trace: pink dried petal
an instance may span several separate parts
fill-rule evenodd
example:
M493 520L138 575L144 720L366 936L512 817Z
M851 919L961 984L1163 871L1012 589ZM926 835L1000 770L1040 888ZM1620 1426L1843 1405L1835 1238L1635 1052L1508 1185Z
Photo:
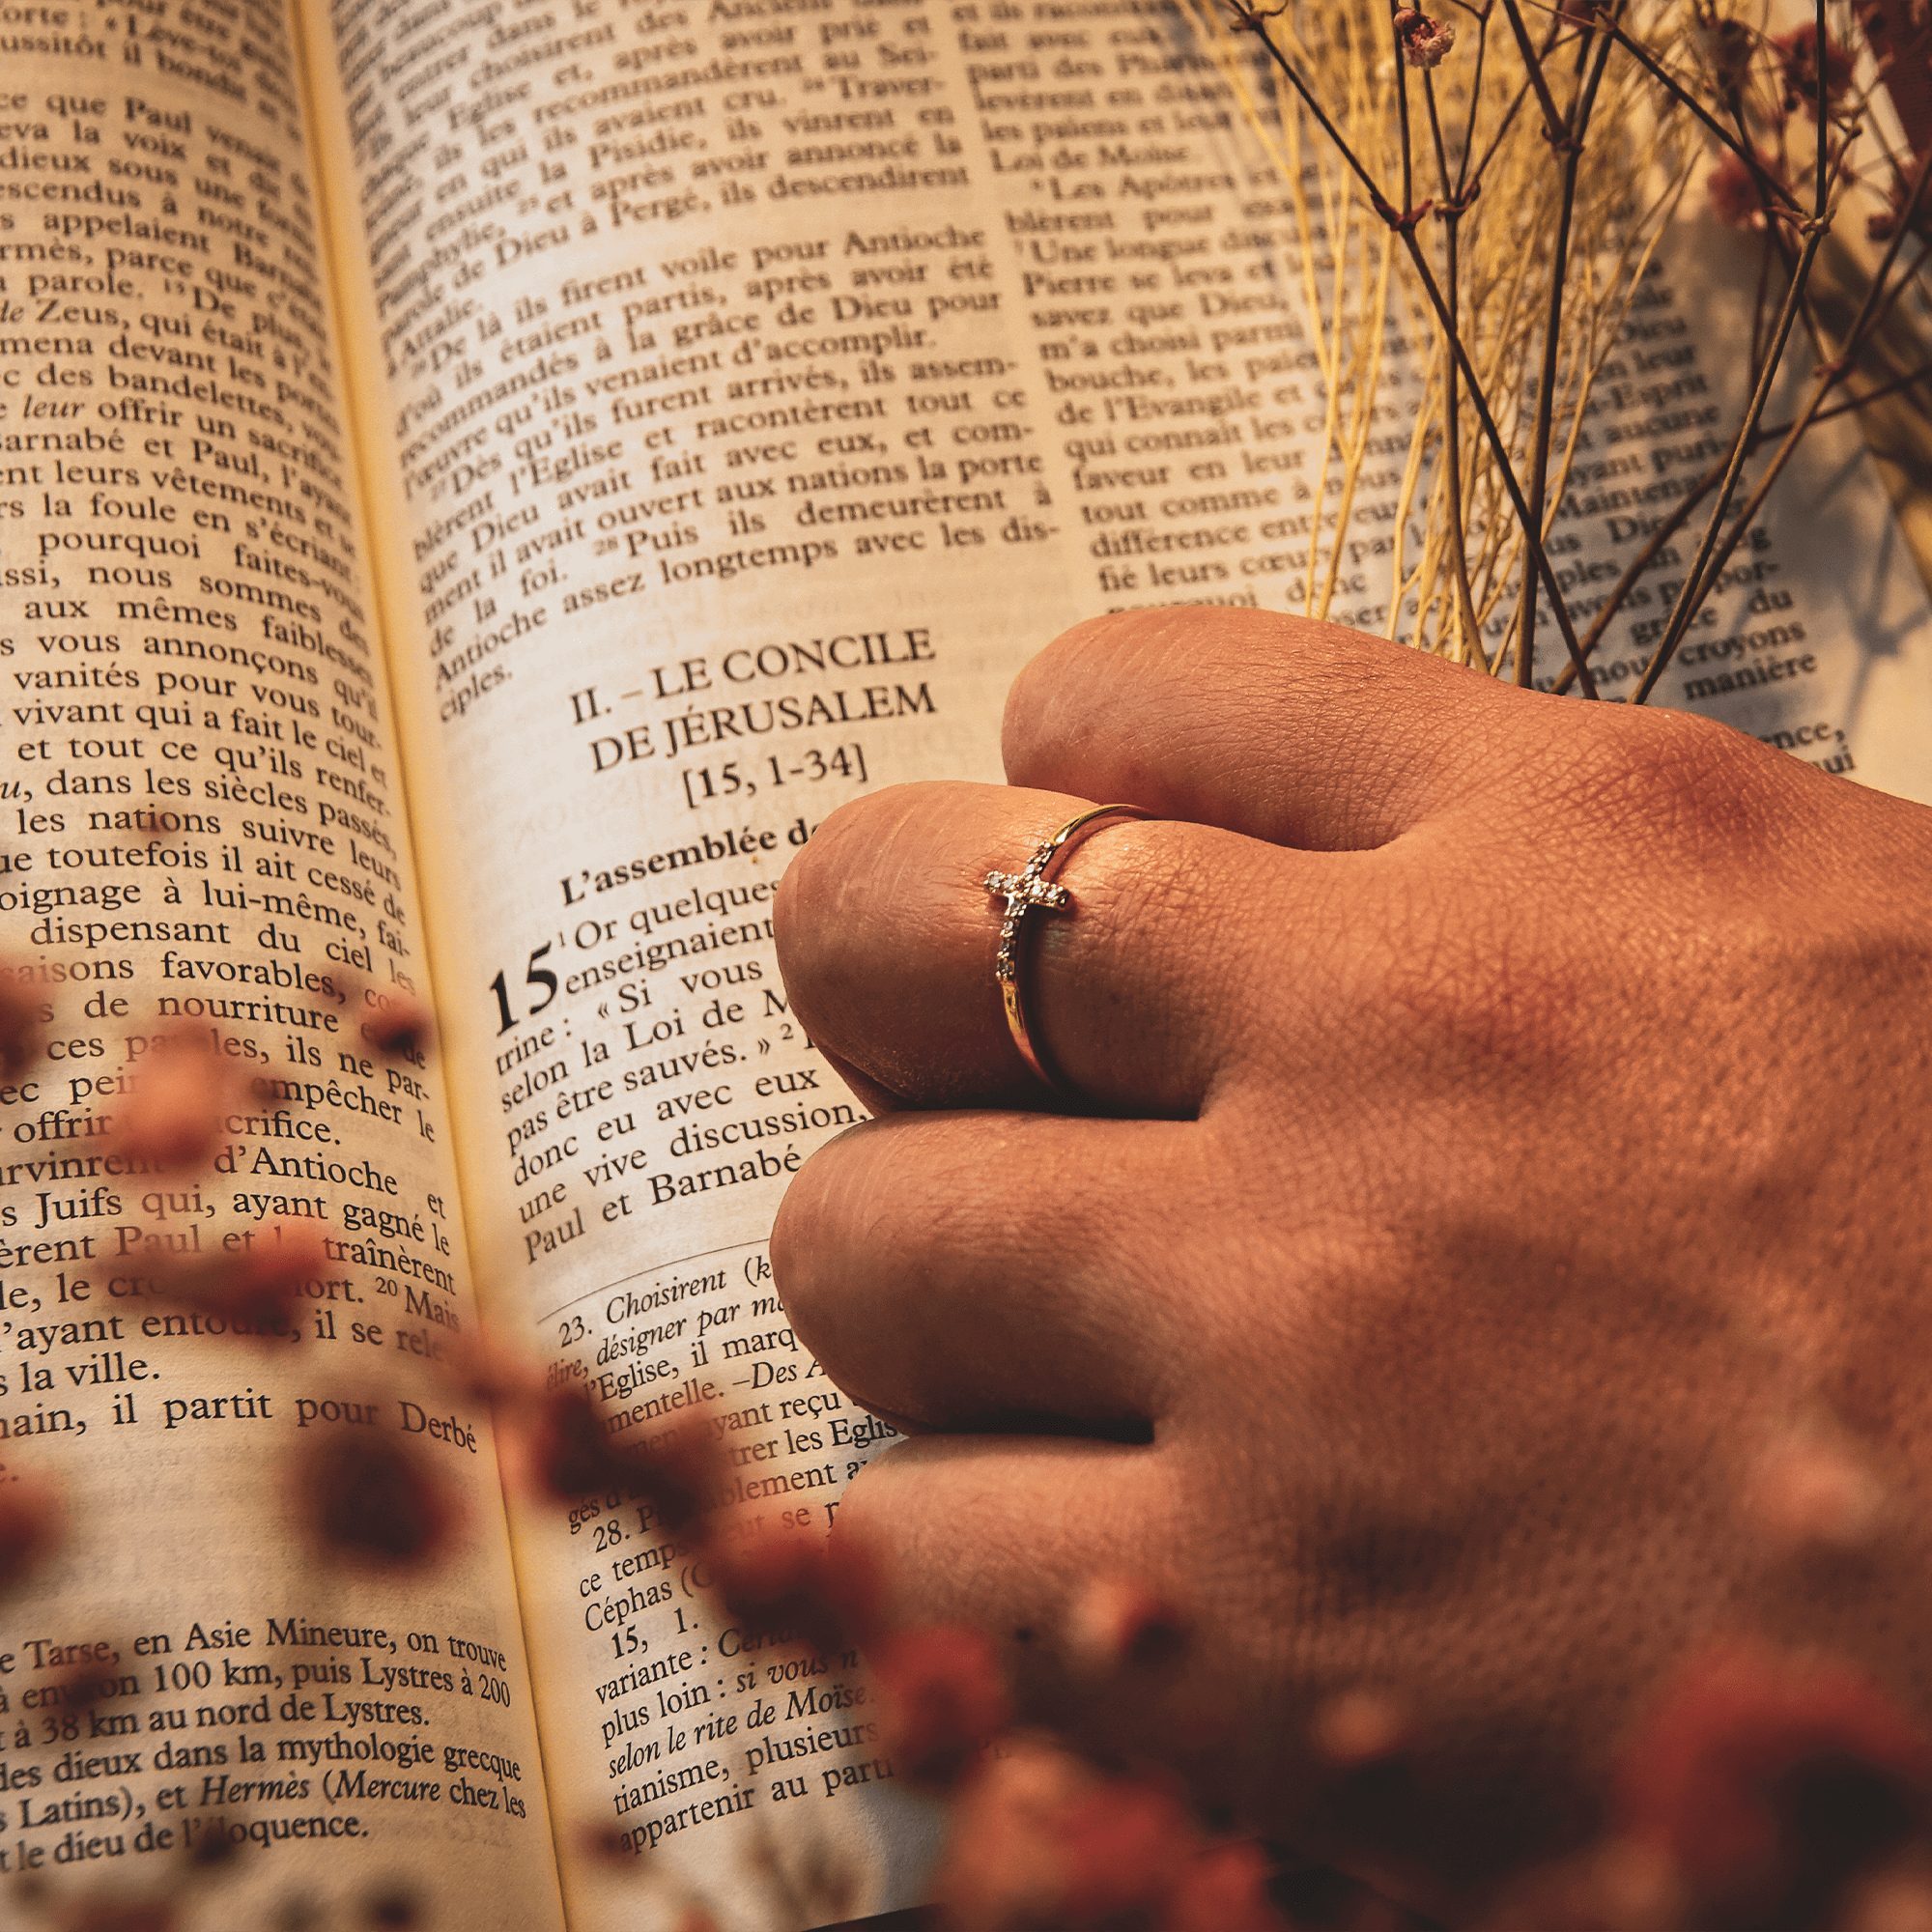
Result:
M1784 106L1788 112L1802 108L1816 117L1818 78L1816 23L1807 23L1771 39L1770 45L1778 62L1785 87ZM1851 87L1854 74L1854 58L1850 49L1828 34L1825 43L1825 81L1828 111L1836 107Z
M442 1558L459 1523L460 1510L454 1492L422 1453L393 1439L359 1431L324 1436L303 1452L298 1463L298 1505L311 1532L327 1554L347 1562L387 1571L427 1567Z
M1404 8L1393 16L1393 26L1406 63L1412 68L1433 69L1440 65L1454 44L1457 31L1453 25L1435 20L1412 8Z
M1061 1822L1060 1833L1066 1874L1064 1908L1069 1924L1104 1926L1133 1915L1151 1918L1174 1895L1199 1853L1199 1833L1181 1804L1169 1789L1144 1780L1119 1779L1107 1782L1073 1804Z
M1843 1666L1798 1661L1755 1647L1715 1650L1686 1667L1622 1762L1618 1788L1625 1836L1662 1850L1682 1876L1693 1923L1713 1927L1823 1922L1832 1901L1853 1875L1889 1858L1907 1840L1923 1840L1932 1812L1932 1747L1876 1686Z
M38 1059L43 1045L43 1019L41 1003L28 999L12 980L0 979L0 1071L9 1080L17 1080Z
M1163 1932L1288 1932L1287 1925L1267 1896L1271 1863L1255 1844L1229 1843L1208 1847L1195 1858L1169 1896L1161 1923Z
M1010 1719L1007 1691L992 1646L977 1633L954 1627L902 1633L874 1646L867 1657L882 1691L881 1737L899 1774L913 1783L935 1789L949 1789L967 1772L985 1744L1004 1730Z
M1745 22L1733 19L1719 19L1699 30L1693 30L1693 36L1711 69L1714 81L1721 91L1741 86L1748 75L1756 47L1756 36Z
M1093 1770L1049 1740L1029 1736L1003 1740L976 1777L962 1786L953 1807L952 1835L933 1886L949 1932L1014 1932L1014 1928L1052 1927L1060 1923L1066 1870L1058 1826L1072 1804L1098 1783Z
M359 1024L360 1035L382 1057L422 1065L434 1040L434 1023L428 1007L413 995L399 988L391 987L380 990L365 991L364 1001L376 1010Z
M1772 1543L1796 1554L1815 1550L1854 1550L1870 1542L1884 1512L1885 1492L1875 1474L1847 1445L1807 1436L1787 1441L1773 1449L1758 1464L1747 1499L1751 1517Z
M363 1918L365 1924L382 1932L408 1932L422 1921L423 1914L414 1893L397 1884L372 1895L365 1904Z
M1142 1582L1117 1577L1102 1577L1090 1582L1079 1593L1068 1615L1065 1634L1070 1662L1088 1678L1104 1681L1126 1669L1153 1670L1176 1662L1185 1650L1191 1620L1168 1599Z
M641 1446L616 1440L585 1387L572 1381L554 1388L507 1425L510 1454L529 1488L565 1503L614 1492L644 1501L657 1517L656 1527L675 1537L703 1533L707 1512L725 1480L726 1470L714 1435L701 1414L687 1410L683 1424Z
M159 1172L185 1171L203 1164L223 1133L238 1085L234 1063L214 1052L205 1037L191 1034L167 1035L151 1044L112 1117L111 1138L118 1153Z
M579 1855L591 1865L608 1869L635 1871L642 1861L642 1857L629 1834L615 1826L599 1821L582 1824L575 1834Z
M1410 1735L1410 1720L1404 1706L1384 1692L1357 1688L1325 1699L1315 1712L1311 1726L1311 1743L1317 1754L1328 1764L1348 1771L1386 1760L1404 1747Z
M1868 218L1866 226L1868 238L1877 242L1889 242L1899 226L1911 192L1911 182L1895 179L1889 193L1887 210ZM1919 196L1909 224L1910 232L1923 240L1932 239L1932 184Z
M313 1222L273 1223L259 1231L243 1254L194 1274L185 1293L206 1314L225 1322L228 1333L268 1343L281 1342L299 1325L308 1283L326 1280L329 1266L324 1236Z
M36 1472L0 1479L0 1591L8 1590L24 1580L60 1541L64 1525L61 1494L50 1479Z
M1711 169L1706 185L1714 215L1726 226L1744 229L1756 229L1764 226L1765 199L1756 177L1738 155L1728 155Z
M864 1639L875 1623L876 1582L872 1562L846 1540L834 1547L825 1536L759 1523L739 1536L715 1538L709 1555L715 1590L727 1613L745 1631L761 1635L797 1635L822 1654L841 1650Z

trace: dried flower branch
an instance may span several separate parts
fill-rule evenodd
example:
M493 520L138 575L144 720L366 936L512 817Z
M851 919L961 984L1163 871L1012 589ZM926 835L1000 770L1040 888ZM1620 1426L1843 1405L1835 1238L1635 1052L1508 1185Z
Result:
M1387 631L1459 662L1531 684L1541 620L1551 617L1569 657L1555 685L1596 695L1588 661L1662 545L1621 577L1579 639L1546 545L1579 450L1598 375L1619 344L1626 315L1685 191L1701 172L1719 218L1759 235L1764 269L1747 402L1726 434L1730 456L1695 490L1707 528L1632 700L1647 699L1800 440L1833 412L1814 393L1755 487L1748 467L1770 440L1761 425L1795 327L1824 341L1810 283L1841 199L1862 195L1876 241L1932 229L1916 182L1923 152L1903 164L1873 146L1859 36L1886 55L1886 20L1868 8L1849 39L1830 31L1821 4L1810 22L1773 37L1709 0L1662 0L1626 19L1623 0L1502 0L1494 37L1489 9L1472 7L1474 57L1445 61L1456 31L1411 5L1348 0L1335 8L1182 2L1283 185L1296 229L1288 263L1320 375L1323 418L1313 499L1326 507L1289 602L1322 616L1336 592L1388 331L1406 322L1422 347L1398 373L1421 397L1396 508ZM1869 364L1875 337L1918 275L1922 255L1901 272L1895 247L1867 273L1860 320L1819 352L1825 390L1858 368L1860 405L1919 390L1919 355ZM1860 154L1879 152L1882 177L1868 188ZM1259 46L1272 93L1240 50Z

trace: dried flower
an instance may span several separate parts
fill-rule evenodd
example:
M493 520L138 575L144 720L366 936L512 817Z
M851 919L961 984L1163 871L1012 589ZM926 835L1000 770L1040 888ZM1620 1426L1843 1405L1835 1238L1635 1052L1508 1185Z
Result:
M1787 112L1803 107L1816 118L1818 83L1816 23L1806 23L1771 39L1770 44L1779 65L1785 87L1783 105ZM1825 86L1828 112L1838 104L1853 84L1854 59L1850 49L1827 35L1825 45Z
M25 1578L59 1541L62 1528L62 1506L58 1492L49 1479L37 1474L6 1477L0 1484L0 1592L13 1587Z
M418 1452L397 1441L355 1431L322 1437L298 1463L298 1504L312 1531L327 1555L353 1563L389 1569L421 1567L440 1559L456 1527L460 1513L453 1492Z
M1911 193L1911 183L1903 179L1894 180L1889 191L1886 211L1868 217L1866 228L1868 238L1875 242L1889 242L1897 230ZM1910 232L1922 240L1932 240L1932 186L1919 195L1909 224Z
M421 1065L433 1040L434 1027L428 1008L411 993L392 987L364 993L365 1002L375 1007L374 1016L361 1021L360 1034L384 1058L404 1060Z
M1181 1876L1166 1905L1163 1932L1286 1932L1283 1921L1268 1898L1269 1862L1257 1846L1245 1842L1211 1846L1195 1859Z
M1434 69L1439 66L1454 44L1457 31L1453 25L1435 20L1413 8L1403 8L1393 15L1394 30L1406 63L1413 69Z
M1395 1699L1382 1692L1357 1689L1330 1697L1318 1706L1311 1724L1311 1743L1317 1754L1330 1766L1350 1771L1386 1760L1404 1747L1411 1733L1407 1714Z
M62 1932L173 1932L180 1920L176 1905L167 1899L133 1900L122 1897L77 1899L67 1907L58 1920Z
M126 1097L113 1116L113 1139L118 1153L161 1172L192 1169L205 1161L222 1133L237 1083L235 1063L217 1053L205 1036L185 1031L161 1036L149 1043L140 1067L130 1080Z
M1009 1927L1051 1924L1065 1889L1065 1869L1059 1847L1059 1821L1098 1780L1092 1770L1066 1750L1041 1738L1025 1737L1006 1742L980 1776L967 1785L953 1814L952 1833L934 1885L950 1932L1006 1932Z
M406 1932L419 1922L421 1914L414 1895L400 1885L393 1885L370 1897L363 1908L364 1924L389 1932Z
M758 1523L738 1537L714 1539L708 1555L715 1588L725 1610L742 1629L760 1634L798 1635L823 1654L865 1640L874 1624L877 1594L875 1573L870 1559L847 1540L835 1547L823 1536Z
M1151 1918L1180 1888L1200 1850L1199 1835L1183 1805L1171 1790L1147 1780L1114 1779L1097 1787L1073 1804L1061 1822L1060 1834L1065 1873L1062 1908L1069 1924L1111 1926L1140 1914Z
M643 1500L657 1515L657 1526L674 1537L699 1531L707 1506L724 1474L714 1435L701 1416L689 1413L683 1425L639 1449L614 1442L606 1420L582 1383L563 1383L525 1406L523 1413L498 1418L499 1437L505 1439L514 1465L521 1465L522 1479L539 1493L566 1503L612 1492Z
M630 1834L601 1820L582 1823L576 1833L577 1848L582 1858L591 1865L616 1870L636 1870L641 1861L641 1855Z
M14 981L0 979L0 1071L9 1080L16 1080L38 1059L42 1046L42 1018L39 1005L25 997Z
M1728 154L1711 171L1706 183L1714 215L1726 226L1743 229L1762 229L1765 221L1765 196L1758 178L1740 156Z
M1803 1436L1776 1446L1758 1464L1747 1499L1752 1520L1776 1546L1794 1552L1857 1549L1870 1541L1884 1511L1885 1492L1875 1474L1845 1444Z
M200 1304L205 1313L224 1321L230 1334L272 1342L284 1339L298 1322L307 1285L326 1276L328 1264L323 1235L315 1223L276 1223L257 1232L242 1256L225 1260L189 1277L185 1293Z
M936 1884L948 1926L961 1932L1075 1932L1084 1927L1116 1932L1279 1932L1280 1921L1265 1901L1266 1863L1253 1848L1209 1842L1168 1784L1142 1777L1104 1778L1066 1750L1041 1738L1005 1740L981 1776L966 1785L955 1809L955 1829Z
M1010 1718L1007 1692L992 1646L976 1633L952 1627L902 1633L873 1647L868 1659L880 1686L883 1705L881 1732L897 1770L912 1782L935 1789L952 1788L968 1770L981 1747L1005 1729Z
M1715 85L1722 93L1743 85L1748 75L1756 47L1756 36L1743 20L1720 18L1693 31L1693 38L1710 69Z
M1880 1690L1847 1668L1743 1647L1714 1651L1687 1667L1623 1762L1619 1791L1625 1836L1666 1855L1684 1886L1690 1923L1709 1928L1821 1923L1848 1880L1889 1859L1908 1840L1922 1837L1932 1814L1932 1748Z
M1076 1599L1067 1619L1066 1641L1072 1664L1091 1680L1107 1681L1124 1668L1152 1669L1174 1663L1184 1651L1190 1625L1185 1613L1146 1585L1123 1578L1099 1578L1089 1583Z

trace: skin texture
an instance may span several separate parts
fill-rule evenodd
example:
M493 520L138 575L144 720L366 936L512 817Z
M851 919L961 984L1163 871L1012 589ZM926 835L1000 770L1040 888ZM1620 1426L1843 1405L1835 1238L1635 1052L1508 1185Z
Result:
M894 1608L910 1622L968 1622L997 1641L1026 1708L1105 1751L1177 1767L1211 1805L1451 1918L1478 1909L1502 1873L1600 1830L1615 1747L1686 1651L1730 1633L1831 1651L1863 1665L1922 1723L1932 1719L1928 1535L1932 1085L1932 818L1704 721L1519 692L1352 632L1257 613L1181 610L1104 618L1063 636L1021 674L1006 712L1007 787L902 786L843 807L791 866L775 907L781 960L797 1016L878 1117L819 1151L793 1182L771 1244L780 1289L801 1337L853 1399L916 1432L858 1478L838 1529L889 1554ZM1035 1084L1007 1037L992 970L1001 909L980 885L1088 804L1122 800L1157 816L1095 833L1063 867L1076 911L1040 922L1031 1011L1092 1112L1083 1116ZM1094 1577L1142 1578L1193 1617L1184 1656L1128 1688L1095 1690L1073 1664L1068 1610ZM1401 1760L1353 1774L1313 1748L1327 1699L1366 1686L1405 1715ZM1864 1504L1807 1542L1779 1501L1788 1475L1823 1466Z

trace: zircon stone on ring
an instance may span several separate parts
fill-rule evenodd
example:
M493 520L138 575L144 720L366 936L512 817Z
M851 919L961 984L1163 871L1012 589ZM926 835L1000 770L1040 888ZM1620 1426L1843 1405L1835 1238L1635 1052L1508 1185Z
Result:
M1006 900L995 970L1009 1031L1017 1050L1036 1076L1061 1093L1078 1097L1078 1091L1064 1076L1030 1024L1027 1009L1027 958L1028 914L1074 910L1074 902L1067 889L1051 881L1050 874L1079 841L1109 819L1147 820L1151 814L1126 803L1094 807L1074 816L1036 848L1023 869L1014 874L992 869L984 876L984 890Z

